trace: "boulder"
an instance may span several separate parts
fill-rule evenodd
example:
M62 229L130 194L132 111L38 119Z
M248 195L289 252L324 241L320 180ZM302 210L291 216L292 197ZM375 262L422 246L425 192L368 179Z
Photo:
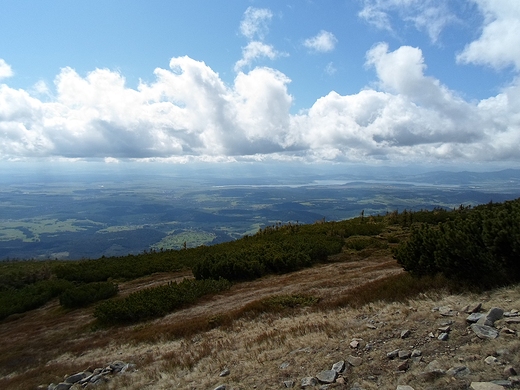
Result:
M503 317L504 310L500 308L494 307L490 309L486 315L478 320L477 324L482 325L490 326L494 326L494 323L498 320L502 319Z
M471 328L478 337L482 339L495 339L499 336L499 332L494 328L486 325L473 324L472 323Z
M330 383L334 383L338 375L338 373L334 370L325 370L321 372L315 377L317 378L319 382L328 384Z

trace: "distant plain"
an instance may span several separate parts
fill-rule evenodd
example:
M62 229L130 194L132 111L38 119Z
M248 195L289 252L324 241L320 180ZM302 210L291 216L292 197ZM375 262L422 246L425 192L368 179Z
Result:
M520 170L507 170L487 173L459 172L393 173L389 170L376 172L343 172L339 169L308 170L297 173L273 169L261 172L239 167L217 172L203 169L147 172L139 170L61 172L54 175L29 169L26 175L11 176L7 173L0 174L0 260L17 259L67 259L98 258L102 256L119 256L146 251L210 245L239 238L247 234L253 234L263 227L280 223L312 223L319 220L341 220L361 215L375 215L395 211L458 207L520 198Z

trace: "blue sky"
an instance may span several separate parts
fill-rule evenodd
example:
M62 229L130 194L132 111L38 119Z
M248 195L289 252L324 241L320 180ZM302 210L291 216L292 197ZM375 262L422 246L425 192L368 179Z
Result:
M192 162L255 161L345 162L368 164L494 165L519 167L520 154L520 0L321 0L132 1L112 0L66 1L4 0L0 6L0 161L104 161L111 163L130 161Z

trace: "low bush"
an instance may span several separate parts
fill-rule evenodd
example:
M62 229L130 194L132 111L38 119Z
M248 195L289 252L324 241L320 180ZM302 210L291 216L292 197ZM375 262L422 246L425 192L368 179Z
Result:
M436 226L423 225L413 229L409 239L401 244L394 253L395 257L405 270L416 276L433 275L440 273L451 279L467 282L487 288L514 283L520 281L520 199L502 204L498 203L479 206L471 210L464 209L464 213L458 218L441 223Z
M43 305L53 298L58 296L68 289L73 288L73 284L71 282L59 279L42 280L19 289L8 289L0 292L0 321L12 314L20 313L37 308Z
M113 297L118 293L118 285L110 282L98 282L96 283L91 283L72 288L67 290L60 295L60 305L66 308L77 308L84 307L95 302Z
M169 284L161 286L138 291L124 298L107 300L97 305L93 314L101 324L115 324L134 323L163 316L189 304L193 303L198 299L206 295L213 294L224 290L230 287L230 282L224 279L216 280L200 280L186 279L181 282L177 283L170 282Z

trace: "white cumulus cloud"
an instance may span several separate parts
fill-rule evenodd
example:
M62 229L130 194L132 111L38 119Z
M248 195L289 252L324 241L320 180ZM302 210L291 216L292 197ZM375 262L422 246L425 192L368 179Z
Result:
M6 61L0 58L0 80L6 78L12 77L13 76L13 72L11 66L5 62Z
M498 69L511 65L515 67L517 71L520 71L520 2L507 0L473 0L478 6L484 16L485 20L481 35L478 39L467 45L461 53L457 56L457 60L462 63L473 63L477 64L488 65Z
M238 73L241 69L246 66L250 66L256 59L263 58L268 58L272 60L276 59L277 57L285 55L284 53L280 53L275 50L273 46L263 43L259 41L253 41L248 43L248 45L242 49L242 58L236 62L234 68Z
M158 68L154 71L155 79L131 89L121 73L107 69L96 69L82 76L71 68L62 68L44 101L24 90L12 88L5 84L0 84L0 155L3 160L38 157L77 159L95 158L110 162L132 159L164 159L172 161L229 161L235 159L325 160L368 162L378 160L408 163L443 161L520 161L520 77L495 95L480 101L467 101L427 73L427 63L420 48L404 46L391 51L387 43L378 43L366 53L366 66L375 70L377 81L359 92L351 95L341 95L333 91L318 99L309 109L298 114L291 114L293 99L288 89L291 80L280 71L266 67L258 67L246 72L238 71L232 84L225 83L217 73L204 63L185 56L172 58L168 69Z
M337 38L330 32L323 30L321 30L316 36L309 38L304 41L304 46L311 50L315 52L328 52L333 51L337 42Z

